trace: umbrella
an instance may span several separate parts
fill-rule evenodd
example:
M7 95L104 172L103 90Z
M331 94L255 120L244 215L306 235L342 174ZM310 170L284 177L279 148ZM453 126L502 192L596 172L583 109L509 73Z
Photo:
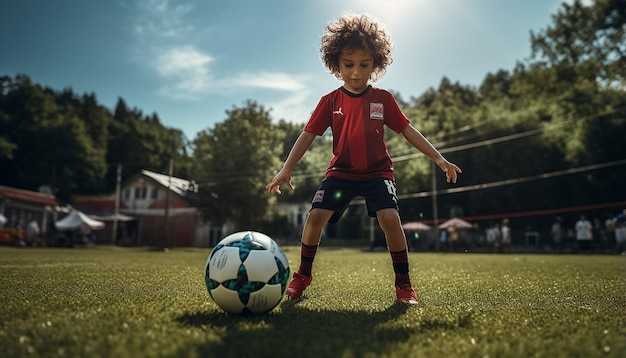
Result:
M458 229L468 229L473 227L474 226L470 223L462 219L458 218L452 218L448 220L439 225L440 230L441 229L446 229L450 227L452 227Z
M402 225L403 229L413 231L426 231L431 229L431 227L430 226L420 222L407 222Z

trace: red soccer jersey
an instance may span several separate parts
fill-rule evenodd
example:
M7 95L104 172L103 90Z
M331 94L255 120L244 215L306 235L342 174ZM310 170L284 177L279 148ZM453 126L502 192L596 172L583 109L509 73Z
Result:
M350 92L341 87L323 96L319 102L304 130L317 135L322 135L330 126L333 137L333 156L326 173L326 177L333 176L348 179L366 179L377 178L394 179L392 162L384 141L384 125L399 133L409 124L409 120L400 109L392 94L384 89L369 86L365 91L357 95Z

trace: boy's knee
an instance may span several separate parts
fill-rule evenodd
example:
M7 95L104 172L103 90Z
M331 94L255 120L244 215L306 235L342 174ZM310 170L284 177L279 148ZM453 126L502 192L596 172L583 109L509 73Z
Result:
M399 219L399 215L396 209L383 209L377 212L377 217L380 225L386 227L390 226L391 225L396 225L400 222Z
M330 219L333 213L332 211L324 210L316 210L314 209L309 212L307 220L307 224L313 226L324 226Z

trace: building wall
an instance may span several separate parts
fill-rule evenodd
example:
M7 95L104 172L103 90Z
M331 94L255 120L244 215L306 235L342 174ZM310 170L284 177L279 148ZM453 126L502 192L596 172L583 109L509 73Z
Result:
M139 220L136 240L131 240L132 244L165 247L182 247L198 245L196 234L198 230L198 225L202 226L201 221L196 208L192 207L187 200L173 192L170 193L169 202L169 210L165 210L168 206L167 189L149 178L138 176L125 183L120 189L119 212L135 217ZM115 209L115 194L100 196L73 196L72 201L76 207L93 211L113 213ZM165 229L169 226L169 230Z
M139 235L140 239L139 245L166 247L186 247L194 245L196 226L196 214L195 209L182 212L172 211L166 220L166 216L156 215L139 215L140 221ZM167 230L168 225L167 220L169 220L169 230Z
M35 221L40 231L39 237L43 238L49 232L57 219L57 215L58 203L53 195L4 186L0 186L0 212L4 215L7 221L3 228L19 229L22 232L30 222Z

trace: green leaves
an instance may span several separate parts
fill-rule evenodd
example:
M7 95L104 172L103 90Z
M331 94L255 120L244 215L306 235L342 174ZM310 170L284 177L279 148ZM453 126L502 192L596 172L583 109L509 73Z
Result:
M626 54L625 50L626 36L625 30L626 18L626 3L622 0L596 0L592 6L586 6L580 0L576 0L573 4L563 3L557 13L553 18L553 24L538 33L531 32L532 56L547 60L548 65L566 64L570 66L581 68L587 68L587 74L597 76L597 80L609 86L615 83L624 84L626 72Z
M211 129L200 134L194 141L195 150L193 155L197 166L197 180L200 184L199 194L204 206L202 210L206 218L212 222L218 224L229 221L241 228L250 228L258 224L266 213L269 205L269 197L264 191L264 186L278 170L281 164L279 157L283 150L282 143L284 132L275 128L268 111L262 106L249 100L243 108L233 107L232 111L227 111L228 118Z

